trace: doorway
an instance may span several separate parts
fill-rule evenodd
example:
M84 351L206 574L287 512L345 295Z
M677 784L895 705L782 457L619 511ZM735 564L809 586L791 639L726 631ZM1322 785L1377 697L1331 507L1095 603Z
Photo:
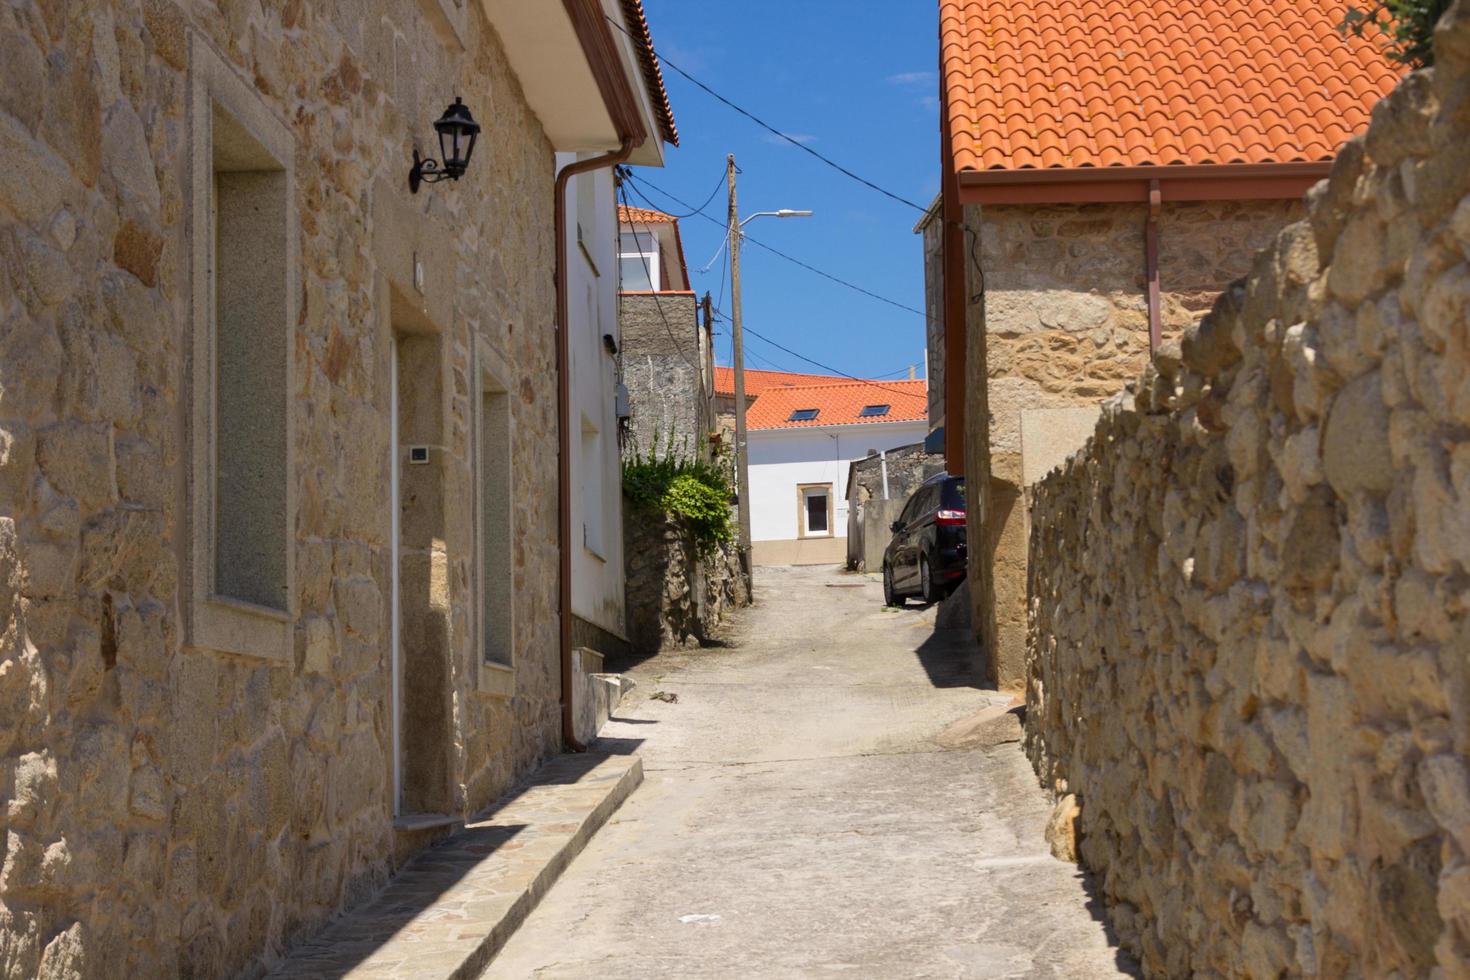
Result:
M394 331L390 369L391 537L391 688L394 818L401 825L430 826L448 816L452 806L452 724L450 634L450 598L445 511L444 379L443 345L438 334Z

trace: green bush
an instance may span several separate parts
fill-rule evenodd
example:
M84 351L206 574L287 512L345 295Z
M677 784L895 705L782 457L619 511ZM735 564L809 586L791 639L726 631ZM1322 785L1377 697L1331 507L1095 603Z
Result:
M1390 59L1415 68L1430 66L1433 62L1432 33L1439 19L1449 7L1451 0L1374 0L1368 7L1349 6L1339 29L1358 37L1366 36L1371 28L1381 37L1385 52Z
M715 462L707 462L691 455L680 454L671 446L661 449L656 435L648 454L638 453L623 463L623 489L634 511L661 513L679 519L690 529L698 551L702 554L734 540L730 515L731 489L725 471Z

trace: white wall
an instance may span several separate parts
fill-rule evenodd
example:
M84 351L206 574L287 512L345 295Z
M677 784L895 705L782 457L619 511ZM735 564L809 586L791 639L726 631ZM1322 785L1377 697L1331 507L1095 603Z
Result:
M870 451L887 451L922 441L926 433L926 421L894 423L879 423L795 429L749 430L747 446L751 503L751 541L789 540L799 538L797 485L831 483L834 497L831 518L834 536L845 538L847 525L847 478L850 462L866 457Z
M572 177L568 190L568 311L571 357L572 593L573 613L619 636L625 636L621 477L615 411L615 362L604 346L602 335L610 333L621 346L617 315L617 218L611 169L605 168ZM560 153L555 158L559 168L579 158L576 154ZM596 539L588 542L588 528Z

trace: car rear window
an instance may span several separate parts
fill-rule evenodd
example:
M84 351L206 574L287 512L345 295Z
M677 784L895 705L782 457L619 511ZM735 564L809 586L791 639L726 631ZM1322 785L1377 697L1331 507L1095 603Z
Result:
M942 505L943 509L964 510L966 506L965 495L965 482L963 477L950 479L944 482L942 494Z

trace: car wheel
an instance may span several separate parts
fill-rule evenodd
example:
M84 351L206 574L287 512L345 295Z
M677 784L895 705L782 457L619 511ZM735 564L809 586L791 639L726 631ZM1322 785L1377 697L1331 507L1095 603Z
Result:
M883 588L885 605L892 607L900 607L904 605L905 601L903 597L896 593L893 582L891 566L885 564L883 571Z
M939 602L943 598L942 591L933 581L930 565L927 555L920 558L921 595L924 601L931 604Z

